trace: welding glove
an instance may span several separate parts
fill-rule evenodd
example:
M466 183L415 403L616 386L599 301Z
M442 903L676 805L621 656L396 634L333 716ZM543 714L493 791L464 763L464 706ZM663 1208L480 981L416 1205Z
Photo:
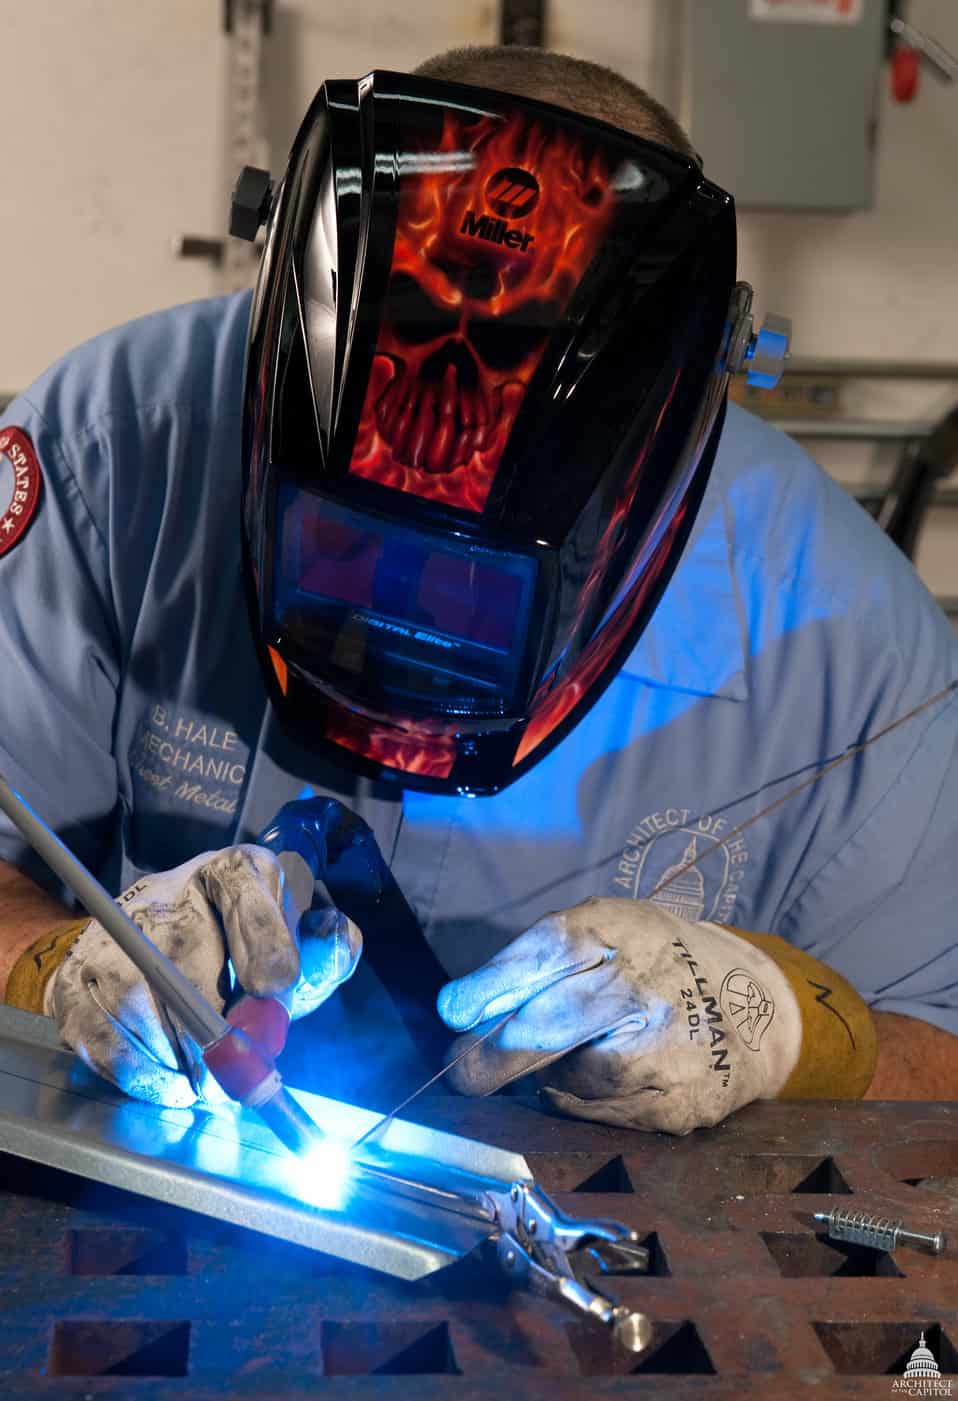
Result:
M251 843L205 853L170 871L144 876L125 891L117 902L220 1012L231 999L233 975L242 989L255 996L279 996L294 1018L315 1010L356 969L363 938L356 926L334 907L303 909L313 893L312 878L295 899L276 855ZM6 1000L53 1017L63 1040L95 1070L134 1097L176 1108L224 1096L203 1065L199 1047L152 993L135 967L96 920L63 927L22 955L9 978Z
M521 1010L449 1072L452 1082L463 1094L486 1095L534 1071L545 1099L561 1113L622 1126L680 1134L715 1123L757 1098L860 1097L866 1090L875 1067L876 1041L871 1016L857 993L833 971L776 937L734 931L713 923L687 923L649 901L594 898L537 922L476 971L446 985L438 997L440 1015L460 1035L448 1054L454 1059L505 1013Z

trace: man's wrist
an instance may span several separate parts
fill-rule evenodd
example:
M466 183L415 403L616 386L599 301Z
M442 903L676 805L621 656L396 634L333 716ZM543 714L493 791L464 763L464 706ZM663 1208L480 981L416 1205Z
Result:
M866 1003L846 979L816 958L774 935L756 933L726 926L729 931L762 950L777 963L794 992L802 1017L802 1044L797 1063L776 1098L785 1099L828 1098L862 1098L868 1090L876 1065L877 1039L873 1017Z
M38 940L58 925L76 918L74 913L36 884L19 869L0 860L0 1000L5 1000L10 973L22 954Z
M10 975L21 956L28 950L38 937L37 931L20 928L6 933L2 936L3 942L0 948L0 1000L5 1002Z
M14 964L7 979L5 999L9 1004L40 1015L46 1012L46 997L48 986L76 941L89 922L87 917L60 923L36 940L23 951Z

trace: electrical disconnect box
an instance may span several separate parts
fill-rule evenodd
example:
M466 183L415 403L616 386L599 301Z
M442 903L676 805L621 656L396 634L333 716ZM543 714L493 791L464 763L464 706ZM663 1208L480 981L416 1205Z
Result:
M830 210L856 210L871 206L877 107L888 17L886 0L687 0L682 114L707 175L732 193L740 207Z

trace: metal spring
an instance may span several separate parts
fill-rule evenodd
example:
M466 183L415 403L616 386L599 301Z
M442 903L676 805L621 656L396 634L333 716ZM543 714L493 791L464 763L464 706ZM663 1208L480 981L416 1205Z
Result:
M884 1251L892 1251L896 1248L903 1223L901 1219L886 1218L861 1212L855 1212L835 1207L828 1215L828 1234L836 1239L845 1240L864 1246Z

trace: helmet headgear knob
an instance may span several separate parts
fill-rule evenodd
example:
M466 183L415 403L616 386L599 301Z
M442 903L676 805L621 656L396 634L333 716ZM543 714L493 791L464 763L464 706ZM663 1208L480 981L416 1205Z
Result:
M231 200L229 232L232 236L253 242L261 225L268 219L272 201L273 191L269 172L255 167L245 166L239 175Z
M735 284L731 298L724 350L724 367L728 374L746 373L748 384L753 387L774 388L778 383L789 355L791 324L789 319L772 313L766 316L760 329L754 333L751 310L753 293L750 284L740 282Z

